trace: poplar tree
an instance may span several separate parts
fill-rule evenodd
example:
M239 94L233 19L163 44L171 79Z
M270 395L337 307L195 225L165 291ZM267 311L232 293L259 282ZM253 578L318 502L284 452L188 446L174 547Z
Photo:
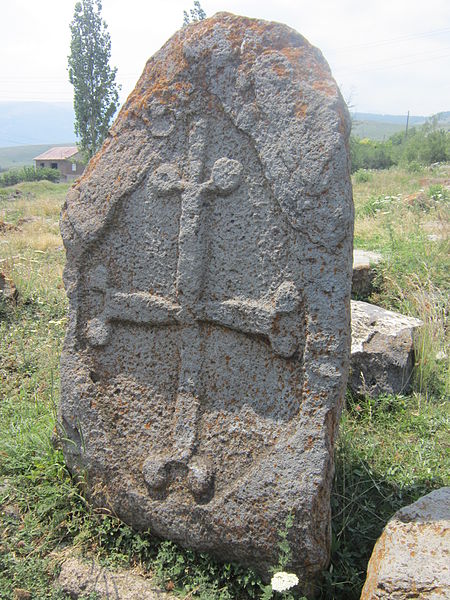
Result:
M117 68L111 68L109 64L111 53L111 42L106 23L101 17L102 4L100 0L82 0L76 3L73 19L70 25L71 36L70 53L68 60L69 81L74 87L75 133L79 140L79 148L89 160L99 149L107 135L111 121L119 105L119 97L118 92L120 88L115 81Z
M183 23L183 28L193 22L197 22L206 19L206 13L202 8L199 0L194 0L194 8L190 10L190 15L185 11L183 11L184 16Z

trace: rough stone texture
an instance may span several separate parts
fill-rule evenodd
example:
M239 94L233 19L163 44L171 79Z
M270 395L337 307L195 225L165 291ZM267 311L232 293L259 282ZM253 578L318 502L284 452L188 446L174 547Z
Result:
M151 581L136 573L129 570L122 569L115 571L111 571L102 567L94 560L90 562L85 562L74 556L64 561L57 583L61 590L75 600L79 598L85 598L90 594L96 593L99 600L169 600L175 597L166 593L156 587Z
M377 396L383 393L390 394L407 393L411 389L414 360L414 333L423 323L418 319L402 315L365 302L351 300L351 318L352 336L349 387L355 394L365 394L371 397Z
M346 108L322 54L287 26L223 14L179 30L147 64L101 151L93 158L79 183L69 192L60 223L67 254L65 283L70 303L69 323L61 364L62 385L61 422L65 430L64 451L70 469L85 469L93 502L107 505L126 522L188 546L252 566L267 578L269 567L278 561L278 535L291 511L295 518L289 537L294 556L292 565L306 588L328 561L330 541L330 490L333 473L333 447L349 367L353 211L348 154L349 119Z
M377 264L383 258L379 253L358 249L354 249L353 254L353 265L352 288L352 296L359 298L364 298L369 296L373 290L373 284L375 273L373 266Z
M411 505L400 510L390 520L376 544L368 566L367 576L360 600L404 600L413 598L427 600L448 600L450 596L450 486L432 492Z

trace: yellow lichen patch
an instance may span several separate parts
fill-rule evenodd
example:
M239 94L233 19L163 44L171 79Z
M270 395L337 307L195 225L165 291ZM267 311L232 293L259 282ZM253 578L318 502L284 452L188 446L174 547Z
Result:
M300 100L296 102L294 110L294 113L296 117L302 119L306 117L308 106L308 105Z
M337 107L338 121L338 129L340 134L344 136L346 136L348 130L350 125L349 124L349 120L348 116L344 111L344 110L341 104Z
M336 88L334 84L331 80L324 79L320 79L313 82L312 85L313 89L324 93L329 96L333 96L336 92Z
M289 74L289 72L285 65L279 62L278 62L271 65L271 69L275 72L278 77L287 77Z
M305 45L300 47L287 47L279 50L289 61L299 81L314 79L313 88L317 80L317 85L314 89L319 89L323 82L330 82L325 85L330 86L330 93L335 94L336 88L332 80L328 66L316 49L310 46ZM320 91L326 91L321 88Z

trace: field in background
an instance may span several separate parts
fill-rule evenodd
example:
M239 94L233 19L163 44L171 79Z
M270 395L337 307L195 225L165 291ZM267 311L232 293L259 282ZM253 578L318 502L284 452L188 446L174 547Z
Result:
M149 532L135 533L107 511L93 511L85 500L82 481L74 482L66 470L61 453L50 444L59 396L58 362L66 321L66 301L61 278L64 261L64 253L58 227L59 212L68 185L35 182L0 190L0 267L16 284L20 294L17 306L0 303L0 512L0 598L14 599L14 589L30 590L34 599L61 600L65 597L51 586L62 557L72 548L95 555L108 565L137 564L154 574L160 585L202 600L261 598L261 584L251 572L214 563L207 556L181 550L169 542L158 542ZM449 309L449 208L450 164L411 173L401 169L359 172L353 177L356 212L355 239L356 246L380 251L385 257L378 270L378 287L370 300L421 318L425 324L417 344L417 366L414 393L410 396L388 396L375 399L347 397L336 455L336 477L332 500L333 516L332 560L319 594L320 599L358 600L370 552L386 521L398 509L433 489L449 484L449 417L446 402L449 391L449 346L447 320Z

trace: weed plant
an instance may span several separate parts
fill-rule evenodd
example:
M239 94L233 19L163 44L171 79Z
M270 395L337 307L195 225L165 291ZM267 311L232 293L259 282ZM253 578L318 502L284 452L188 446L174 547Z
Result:
M158 540L149 532L136 532L105 510L93 510L85 500L82 480L73 481L65 466L62 455L51 443L59 397L58 361L66 322L66 302L61 279L64 255L58 229L59 212L67 186L40 182L19 184L0 197L0 220L16 226L0 234L0 269L13 279L20 293L17 306L0 303L0 599L12 600L16 589L28 590L34 599L64 600L64 595L53 586L62 557L74 550L97 557L108 566L136 565L154 576L162 587L184 597L217 600L262 598L265 585L250 571L228 564L219 564L206 555L181 549L171 542ZM332 558L317 594L322 600L359 598L368 559L382 528L395 511L433 489L449 484L448 444L449 418L446 403L449 387L448 348L448 188L449 166L434 170L373 172L355 181L356 245L382 252L384 259L379 269L377 287L371 299L381 304L421 318L425 325L416 343L418 364L413 395L407 397L349 398L342 418L336 456L336 475L332 500L333 522ZM296 552L281 540L283 553ZM385 203L372 201L389 196Z

